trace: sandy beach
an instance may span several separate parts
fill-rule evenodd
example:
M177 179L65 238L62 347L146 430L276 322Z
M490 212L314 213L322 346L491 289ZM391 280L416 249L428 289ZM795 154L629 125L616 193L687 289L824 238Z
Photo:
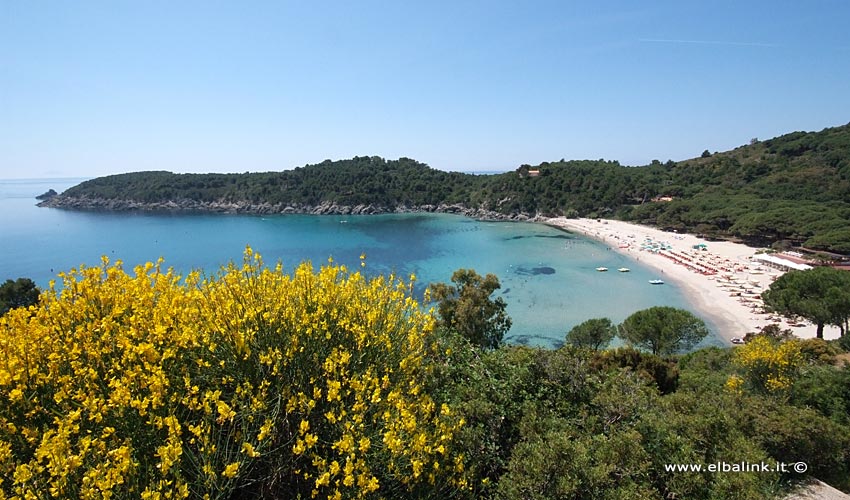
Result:
M658 278L677 285L688 295L688 299L697 308L693 312L717 325L719 336L727 341L758 330L767 325L777 323L783 329L790 329L799 338L816 338L816 326L807 322L799 323L764 312L758 294L768 288L771 282L781 275L781 271L761 266L749 259L759 250L737 243L708 241L692 235L667 232L654 228L615 220L573 219L559 217L546 220L547 224L587 236L608 244L610 248L630 257L658 271ZM838 338L839 328L826 327L824 333L826 339ZM660 247L656 252L643 248L650 244ZM697 245L705 245L705 249L693 249Z

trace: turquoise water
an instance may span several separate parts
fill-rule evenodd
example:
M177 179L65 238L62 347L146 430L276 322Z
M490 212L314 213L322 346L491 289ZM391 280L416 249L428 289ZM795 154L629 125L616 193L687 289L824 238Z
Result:
M367 273L416 274L419 294L429 282L448 282L454 269L473 268L479 273L496 273L503 287L495 293L505 299L514 324L506 339L511 342L545 346L559 345L570 328L589 318L608 317L618 323L637 310L660 304L692 309L675 285L651 286L647 281L657 277L652 271L595 241L540 224L479 221L447 214L411 214L368 216L315 216L297 215L263 216L80 212L36 207L34 197L52 188L61 191L77 183L79 179L25 181L0 181L0 280L25 276L44 286L59 272L82 264L97 265L102 255L123 260L126 268L162 257L167 265L183 272L197 268L212 270L231 260L240 261L246 245L251 245L269 264L280 260L288 270L306 259L319 266L329 258L357 269L361 253L367 254ZM703 343L722 345L714 336ZM600 265L612 270L606 273L594 271ZM630 267L630 273L615 272L618 267Z

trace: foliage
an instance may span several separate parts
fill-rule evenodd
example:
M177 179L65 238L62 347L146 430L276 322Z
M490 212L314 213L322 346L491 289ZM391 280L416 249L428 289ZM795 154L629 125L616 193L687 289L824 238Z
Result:
M540 500L548 499L589 498L616 500L626 498L659 498L644 478L648 475L650 466L647 454L640 444L640 435L634 431L617 432L612 434L580 435L567 431L550 431L523 441L515 448L506 473L499 483L495 498L509 500L520 498Z
M742 431L751 436L755 444L765 450L776 460L787 463L806 462L808 469L808 473L837 487L847 489L850 485L850 429L837 423L809 408L803 408L783 403L775 398L751 397L741 402L739 414Z
M614 369L628 368L641 377L655 385L660 393L665 394L674 392L678 385L679 372L677 364L673 360L665 359L653 354L646 353L630 348L620 348L614 350L604 351L595 356L592 361L592 366L603 371Z
M493 273L482 277L471 269L459 269L453 273L451 280L455 286L442 283L432 284L429 288L431 298L437 302L438 324L445 329L457 332L473 344L485 349L493 349L501 345L505 333L510 329L511 320L505 311L507 304L500 296L494 300L490 298L493 292L500 288L499 280Z
M845 334L835 341L836 345L840 348L845 352L850 352L850 334L845 329Z
M463 421L449 405L435 403L421 382L429 372L433 319L410 297L411 284L390 277L367 280L361 275L330 264L317 271L303 263L290 276L278 265L271 270L248 248L243 266L229 265L210 278L193 271L185 280L150 263L127 275L120 262L63 273L61 292L52 285L33 314L18 308L0 319L0 444L0 496L80 498L230 498L232 494L267 497L373 498L377 495L415 497L438 492L445 496L464 485L463 462L453 443Z
M824 325L844 326L850 317L850 273L827 267L819 267L809 270L788 272L779 277L762 296L767 307L785 316L801 316L817 324L817 338L823 338Z
M808 368L796 381L791 392L791 400L796 406L815 409L820 414L825 416L842 425L850 425L850 369L826 365L821 365Z
M759 336L764 336L778 342L789 340L795 338L792 330L788 329L781 329L779 324L774 323L763 326L758 332L748 332L742 339L747 342Z
M616 335L616 328L608 318L597 318L590 319L572 328L566 335L566 343L578 347L587 347L596 350L606 347Z
M751 433L741 425L737 411L740 401L736 401L712 384L708 384L704 391L680 390L662 399L656 407L646 413L638 426L645 443L644 447L651 451L651 481L661 498L691 498L714 499L733 498L754 500L777 497L781 477L769 474L749 472L731 474L668 470L667 466L673 464L710 464L719 462L734 463L747 462L752 463L771 462L772 458L752 437Z
M622 360L650 359L663 361L652 355L624 349L621 355L568 346L555 350L536 349L520 346L507 346L483 353L472 348L452 350L451 371L441 375L435 397L463 414L468 423L458 433L457 445L468 456L471 490L466 498L740 498L757 499L770 498L778 494L780 475L751 473L735 474L714 474L667 471L666 464L706 464L724 461L731 463L775 460L759 445L762 436L740 421L740 400L720 390L724 381L695 377L686 372L716 366L728 371L728 358L719 354L730 350L708 349L708 355L689 355L685 374L695 384L701 381L705 388L679 389L663 396L641 371L619 367Z
M40 293L35 283L30 278L19 278L13 282L10 278L0 286L0 317L13 308L28 307L37 304Z
M812 338L808 339L802 339L798 341L800 346L801 355L806 362L810 364L834 364L837 355L841 353L841 349L836 344L828 342L822 339Z
M729 376L733 374L734 370L731 362L734 350L729 348L709 347L696 350L681 356L678 361L677 366L679 370L678 386L680 391L702 395L704 393L711 394L726 383Z
M708 330L704 322L688 311L666 306L658 306L632 313L619 327L620 336L632 344L648 350L654 354L672 354L680 350L688 349L699 342L708 334Z

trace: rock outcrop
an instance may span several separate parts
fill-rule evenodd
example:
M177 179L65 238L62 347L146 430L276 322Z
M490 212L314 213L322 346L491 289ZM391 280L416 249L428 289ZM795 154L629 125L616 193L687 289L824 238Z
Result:
M47 200L52 198L56 196L58 196L58 194L55 190L51 188L46 192L40 195L36 196L36 199L41 200Z
M414 206L401 205L393 207L388 207L371 204L350 206L337 204L333 202L323 202L317 205L310 205L297 203L291 204L252 203L247 201L218 201L208 202L186 199L171 200L162 202L144 202L132 200L110 199L57 195L44 200L37 206L77 210L128 211L196 212L235 214L299 214L322 215L368 215L392 213L448 213L461 215L480 220L511 221L538 221L546 219L542 214L531 215L523 213L505 214L481 208L471 208L461 204L449 204Z

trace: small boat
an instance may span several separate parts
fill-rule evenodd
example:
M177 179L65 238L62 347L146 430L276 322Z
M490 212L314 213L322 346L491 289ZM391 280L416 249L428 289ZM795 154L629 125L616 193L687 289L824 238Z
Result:
M629 272L630 270L631 269L624 267L622 267L617 270L620 272Z
M608 271L608 268L604 267L598 267L597 266L596 271L603 272Z
M659 279L652 279L654 280L649 280L649 283L653 285L659 285L664 284L664 281Z

